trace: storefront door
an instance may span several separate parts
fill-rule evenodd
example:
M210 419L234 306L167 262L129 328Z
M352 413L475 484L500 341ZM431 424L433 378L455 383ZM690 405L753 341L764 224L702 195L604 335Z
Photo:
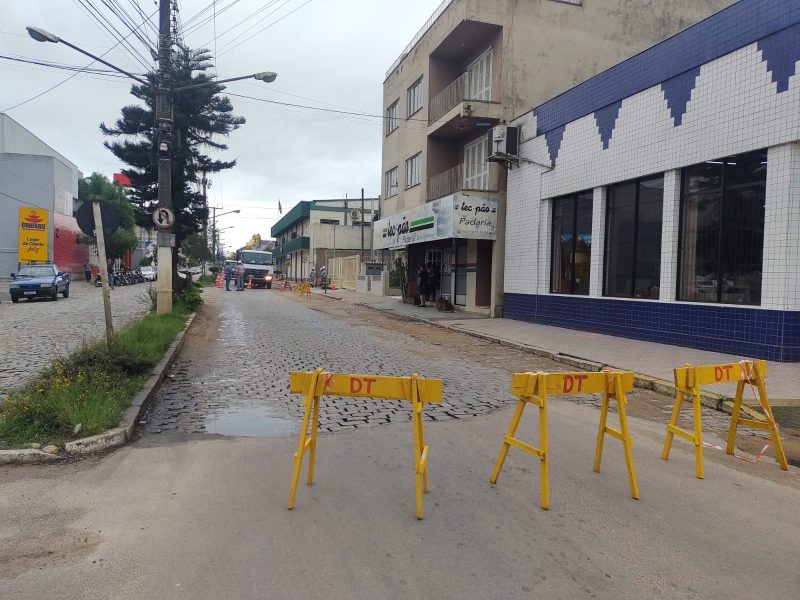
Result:
M442 289L441 283L442 267L442 250L438 249L431 249L427 250L426 249L425 260L426 267L429 263L431 265L435 274L438 274L438 282L434 298L438 299Z
M456 247L455 282L455 295L454 304L462 306L466 306L467 302L467 269L468 253L467 240L456 240Z

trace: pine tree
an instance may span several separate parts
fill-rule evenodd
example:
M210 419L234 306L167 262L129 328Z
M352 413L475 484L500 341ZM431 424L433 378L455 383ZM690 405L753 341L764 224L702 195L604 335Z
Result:
M208 210L201 192L193 190L192 185L200 182L203 173L214 173L233 168L237 162L213 159L203 152L211 148L219 152L229 149L218 139L226 136L245 123L245 118L233 115L233 106L228 98L219 94L226 88L222 85L213 84L175 92L173 98L172 199L172 205L176 215L176 223L173 229L178 247L189 235L201 231L208 218ZM111 128L102 122L99 127L104 134L122 139L104 144L115 156L128 166L121 172L129 177L133 186L128 195L135 208L137 223L144 227L152 228L151 213L158 202L158 175L155 130L155 89L158 85L158 73L152 72L145 75L151 86L133 85L130 93L144 103L125 106L121 110L122 115ZM212 66L209 50L193 50L184 46L178 46L172 61L172 79L169 86L173 88L214 81L206 72Z

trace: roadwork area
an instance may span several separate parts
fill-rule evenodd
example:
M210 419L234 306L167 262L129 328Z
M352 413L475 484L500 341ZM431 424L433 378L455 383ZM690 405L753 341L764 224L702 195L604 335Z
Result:
M170 378L162 388L138 441L111 454L64 465L0 467L0 587L3 598L326 598L704 598L796 597L800 584L794 548L800 535L800 471L781 472L769 454L754 465L708 448L704 481L695 478L692 447L676 439L669 462L659 458L672 399L643 389L631 393L629 410L641 499L631 499L621 445L613 437L606 440L601 473L591 471L599 416L595 396L552 398L550 405L551 510L539 509L539 462L512 448L496 486L488 478L515 405L509 384L514 371L565 370L564 365L464 334L395 319L375 310L325 298L304 299L274 290L239 293L210 289ZM331 397L323 401L314 486L306 486L303 474L294 511L285 509L303 400L288 393L288 369L313 369L437 377L445 381L443 405L425 407L431 493L424 496L424 520L415 519L413 437L407 404ZM729 416L704 410L705 440L721 445ZM518 437L535 444L539 439L536 410L527 409ZM740 453L746 457L764 446L763 433L741 432ZM796 433L784 431L788 454L797 461Z

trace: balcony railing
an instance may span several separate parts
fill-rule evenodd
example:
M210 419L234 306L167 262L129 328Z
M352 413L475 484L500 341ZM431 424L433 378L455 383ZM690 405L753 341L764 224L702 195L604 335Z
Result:
M490 186L488 164L467 164L465 177L465 166L463 163L431 177L428 182L428 201L449 195L459 191L467 190L484 191L497 191L494 186Z
M491 75L481 73L465 72L445 88L431 100L429 110L429 124L434 123L460 102L466 100L491 101Z

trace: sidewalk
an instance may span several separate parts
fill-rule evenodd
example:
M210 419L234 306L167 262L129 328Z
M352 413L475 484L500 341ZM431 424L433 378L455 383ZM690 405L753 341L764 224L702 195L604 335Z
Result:
M689 364L699 365L738 362L745 357L550 326L502 318L490 319L480 315L460 312L450 313L436 311L435 306L421 307L402 303L399 298L357 293L351 290L329 291L327 296L393 313L401 317L434 322L439 325L479 336L529 347L533 351L567 362L576 359L631 371L648 377L673 382L673 368ZM800 363L769 362L767 392L773 406L800 406ZM733 397L736 384L715 386L707 390ZM313 289L314 294L323 294L322 290ZM746 402L753 399L746 396Z

